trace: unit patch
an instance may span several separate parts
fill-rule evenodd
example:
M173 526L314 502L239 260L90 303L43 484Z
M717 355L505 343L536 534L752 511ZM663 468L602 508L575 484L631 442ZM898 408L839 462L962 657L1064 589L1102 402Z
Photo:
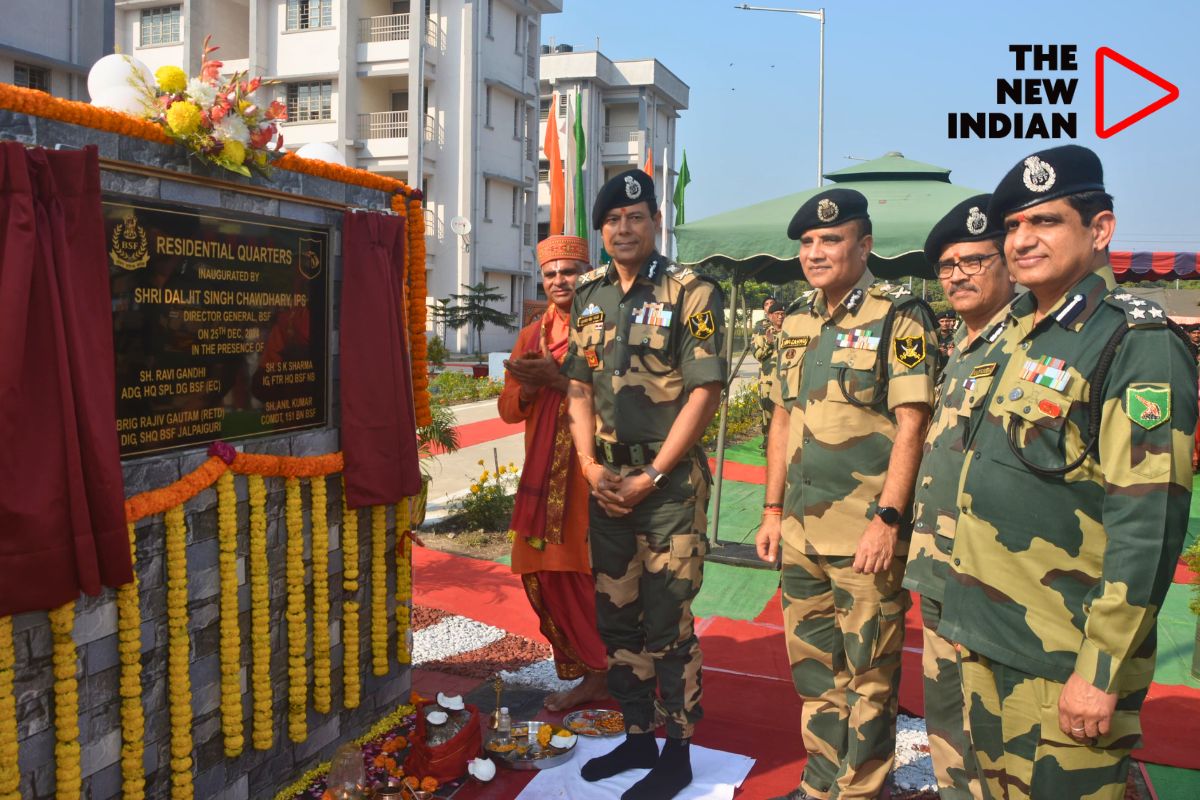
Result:
M711 337L715 334L716 330L713 313L710 309L690 315L687 320L688 329L694 338L701 340L705 340Z
M913 337L896 337L893 343L896 360L903 365L910 368L916 367L925 359L926 355L925 341L923 336L915 336Z
M596 349L587 349L585 352L585 357L588 367L594 369L599 366L599 358Z
M1133 422L1147 430L1153 429L1170 418L1171 408L1171 399L1170 386L1163 384L1142 384L1128 387L1126 391L1126 413Z

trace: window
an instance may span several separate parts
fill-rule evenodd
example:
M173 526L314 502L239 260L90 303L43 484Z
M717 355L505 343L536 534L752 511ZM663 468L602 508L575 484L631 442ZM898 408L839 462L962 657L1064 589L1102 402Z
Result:
M520 190L515 185L511 189L511 224L516 227L519 223L519 204Z
M519 309L519 296L520 278L515 275L510 275L510 289L509 293L510 305L510 313L517 313Z
M514 98L513 103L513 130L512 134L514 139L521 139L521 127L522 101L518 98Z
M287 104L288 121L294 122L305 121L332 120L332 81L317 81L306 83L293 83L287 85Z
M293 31L332 26L332 0L287 0L286 30Z
M541 97L539 100L539 120L544 121L548 121L550 114L550 108L552 101L552 97Z
M140 20L140 47L150 46L181 43L180 5L174 5L142 10Z
M525 48L527 67L527 76L531 78L536 78L538 54L538 29L536 23L530 22L528 26L528 33Z
M485 221L491 221L490 206L490 191L491 181L486 179L485 178L483 193L483 215Z
M538 178L539 182L549 182L549 169L550 167L548 158L539 160L538 173Z
M42 67L15 62L14 67L14 85L50 93L50 71Z
M486 35L489 37L493 37L493 0L487 0L486 7Z
M485 89L485 100L484 121L485 127L492 128L492 87L488 86Z
M525 22L523 17L517 16L516 23L514 30L514 52L519 55L523 52L522 47L524 36Z
M568 96L565 92L560 94L559 111L559 117L565 119L567 114L568 104Z

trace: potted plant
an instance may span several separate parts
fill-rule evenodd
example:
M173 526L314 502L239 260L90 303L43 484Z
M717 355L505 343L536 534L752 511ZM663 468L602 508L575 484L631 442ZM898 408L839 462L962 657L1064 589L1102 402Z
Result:
M428 466L436 460L437 455L453 453L459 449L459 440L456 426L457 420L452 410L445 406L432 406L431 411L431 421L429 425L417 427L418 455L421 460L422 480L422 487L418 496L413 498L410 507L410 523L414 529L420 526L425 520L429 488L431 479Z

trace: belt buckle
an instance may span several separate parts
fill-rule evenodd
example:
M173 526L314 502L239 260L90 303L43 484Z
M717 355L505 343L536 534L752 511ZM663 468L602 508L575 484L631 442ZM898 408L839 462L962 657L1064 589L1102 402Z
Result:
M645 449L643 445L638 443L628 445L629 453L630 466L637 467L643 466L646 462L645 453Z
M611 465L614 461L612 444L606 440L603 444L603 449L606 461Z

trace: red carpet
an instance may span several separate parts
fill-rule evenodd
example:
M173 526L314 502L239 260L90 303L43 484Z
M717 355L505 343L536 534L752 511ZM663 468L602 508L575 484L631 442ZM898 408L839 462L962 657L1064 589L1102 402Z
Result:
M491 419L459 425L454 428L458 433L460 448L463 448L524 432L524 422L509 424L498 418ZM435 445L432 449L433 454L438 455L445 451Z
M1191 570L1186 564L1181 561L1177 563L1173 581L1176 583L1189 584L1195 582L1197 578L1196 573Z
M766 479L766 466L749 465L734 461L726 460L724 466L723 479L747 483L765 485ZM716 459L709 457L709 468L715 476L716 470Z
M413 603L465 616L527 638L542 641L538 617L529 604L519 577L507 566L488 561L453 555L421 547L415 547L412 552L414 576L413 581Z

